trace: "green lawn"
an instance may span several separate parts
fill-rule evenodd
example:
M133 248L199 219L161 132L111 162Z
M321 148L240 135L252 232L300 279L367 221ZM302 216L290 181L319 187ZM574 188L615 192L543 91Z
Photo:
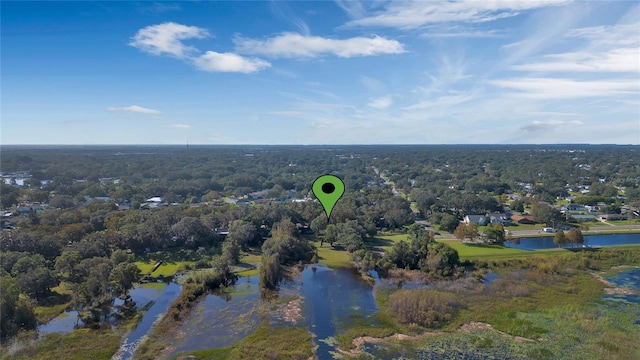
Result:
M181 269L184 269L185 265L190 265L192 266L196 263L192 261L179 261L175 262L163 262L152 274L152 276L172 276ZM146 274L152 269L156 262L157 261L145 261L147 262L140 261L135 262L136 266L140 269L142 274Z
M541 224L511 224L513 225L506 226L505 229L508 230L512 231L525 230L537 230L541 229L547 225Z
M324 243L323 247L320 247L320 242L316 241L311 242L318 250L318 262L326 265L333 268L345 268L351 266L351 261L348 252L343 250L336 250L332 249L328 243Z
M483 258L495 258L514 257L536 255L545 255L551 253L568 251L561 249L554 249L536 250L536 251L516 249L497 245L469 245L461 243L459 239L438 239L437 241L448 245L458 251L461 260ZM374 238L371 245L387 252L396 242L407 239L407 234L397 234L395 235L385 235Z
M461 260L484 258L510 258L523 256L540 255L545 255L549 254L566 252L569 250L561 249L554 249L534 250L536 251L518 249L497 245L476 245L464 244L457 240L438 240L438 241L446 244L458 251Z
M626 225L640 225L640 220L632 219L628 220L608 220L607 223L615 225L623 226Z

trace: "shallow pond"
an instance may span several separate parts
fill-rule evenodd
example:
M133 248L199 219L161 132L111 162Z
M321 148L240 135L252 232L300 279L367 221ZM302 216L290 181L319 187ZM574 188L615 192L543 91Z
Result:
M47 323L43 324L38 327L38 336L42 337L43 336L50 333L67 333L73 331L74 329L82 327L84 324L78 315L78 311L66 311L61 314Z
M181 286L172 282L158 288L136 288L131 291L131 295L139 308L147 306L152 300L153 302L143 314L140 321L133 330L129 333L112 359L124 360L132 358L135 351L141 342L153 326L164 314L168 309L171 303L177 298L181 291Z
M304 311L308 329L315 335L314 341L318 347L316 353L319 360L328 359L334 359L331 353L335 351L335 345L332 340L336 335L343 322L349 323L353 318L370 319L379 311L374 296L373 288L362 281L357 273L352 270L340 269L332 269L322 266L306 267L301 276L302 280L301 293L304 297Z
M259 308L261 304L260 294L257 276L246 278L240 278L236 284L225 291L207 295L197 305L190 314L179 331L179 339L176 343L174 353L201 349L225 347L235 344L255 330L259 322Z
M592 246L610 246L619 245L640 244L640 234L616 234L612 235L584 235L585 245ZM558 248L558 245L553 243L553 236L547 237L525 238L520 238L520 244L516 245L511 241L504 242L504 246L526 250L536 250L543 249ZM567 248L572 248L568 244Z
M640 268L632 268L627 270L620 272L613 276L609 276L605 277L607 281L611 282L617 286L631 289L640 290Z

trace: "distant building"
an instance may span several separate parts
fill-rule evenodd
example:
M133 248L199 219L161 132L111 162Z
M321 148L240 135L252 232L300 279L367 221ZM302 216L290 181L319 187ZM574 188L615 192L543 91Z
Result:
M598 220L600 221L617 220L626 220L627 218L626 214L603 214L598 216Z
M466 224L470 224L472 223L481 226L483 226L487 224L487 217L484 215L466 215L464 218L464 223Z
M529 215L512 215L511 217L511 221L512 221L519 224L535 224L535 221L533 216Z

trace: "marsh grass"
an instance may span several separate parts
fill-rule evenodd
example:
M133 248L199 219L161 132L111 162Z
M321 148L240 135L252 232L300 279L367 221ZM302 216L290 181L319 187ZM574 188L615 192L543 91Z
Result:
M112 355L118 350L121 339L128 329L127 325L117 327L115 330L102 330L78 329L66 334L53 333L47 335L42 339L36 342L31 346L26 347L17 352L14 356L3 356L3 359L21 359L58 360L62 359L69 360L80 360L93 359L97 360L106 359L111 359Z
M370 330L358 322L343 331L338 338L340 347L345 350L353 348L352 339L362 336L384 337L396 333L432 331L437 328L446 331L445 335L432 336L413 341L390 340L381 345L369 345L376 359L402 356L409 358L455 358L475 355L480 358L585 359L640 359L640 327L634 323L640 315L640 305L626 302L617 303L601 300L605 286L588 273L595 269L608 269L616 265L640 265L640 252L633 246L607 248L588 252L568 252L554 256L535 256L486 260L473 263L477 274L487 271L497 272L501 277L486 286L477 280L483 277L474 277L430 282L434 289L400 290L389 287L378 287L376 297L380 310L378 317L386 320L371 325ZM456 309L446 324L420 327L415 324L401 323L402 317L391 316L394 296L400 292L406 297L413 293L420 299L436 296L444 291L457 298ZM461 326L471 322L489 323L496 331L487 329L458 332ZM512 336L519 336L530 340L515 341ZM355 358L369 358L367 354Z
M229 347L194 351L177 355L180 356L192 356L198 359L205 360L228 360L245 359L249 360L260 359L306 360L313 357L313 344L311 335L306 328L276 327L274 328L262 325L250 335L237 344Z

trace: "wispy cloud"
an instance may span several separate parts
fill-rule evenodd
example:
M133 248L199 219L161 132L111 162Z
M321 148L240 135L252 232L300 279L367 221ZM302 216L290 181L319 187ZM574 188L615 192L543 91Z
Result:
M564 127L576 126L583 125L583 122L578 120L546 120L542 121L538 120L534 120L529 124L521 127L521 131L529 132L552 131Z
M271 12L282 19L287 21L296 27L299 31L305 35L310 35L310 30L306 22L302 19L294 14L285 2L277 1L270 1L269 3Z
M133 36L129 45L137 48L145 52L156 55L161 55L165 54L174 56L178 58L184 58L193 53L198 52L196 48L189 46L183 44L182 40L204 38L210 36L209 32L205 29L194 26L188 26L171 22L167 22L161 24L148 26L140 30Z
M237 52L251 54L258 54L276 58L312 58L327 54L335 55L339 57L346 58L361 56L370 56L384 54L399 54L405 52L404 46L399 42L379 36L367 37L356 37L345 39L335 39L316 36L309 36L288 32L263 40L250 39L239 36L234 39Z
M369 14L365 13L364 9L353 4L345 5L345 2L338 3L347 13L356 19L349 21L346 26L372 26L397 28L406 30L419 28L428 24L452 22L470 22L477 23L493 21L498 19L515 16L523 11L567 3L566 0L532 1L499 1L392 1L382 10Z
M220 53L212 51L207 51L206 53L193 59L195 66L202 70L212 72L231 72L250 73L262 70L271 66L269 62L256 58L247 58L234 53Z
M116 112L126 112L143 114L156 115L161 114L161 111L136 105L130 105L132 106L122 107L109 107L108 106L107 111Z
M548 72L567 71L580 72L640 72L640 48L625 48L621 49L614 49L606 53L577 52L547 55L543 57L543 61L512 66L513 70Z
M181 10L180 5L176 3L158 2L154 2L151 4L142 3L137 5L139 11L143 13L152 14L159 14L171 11L177 11Z
M190 129L191 127L190 125L186 124L172 124L167 126L168 128L181 129Z
M393 104L393 99L389 96L383 96L385 97L381 97L373 99L366 105L368 106L377 109L385 109L389 107Z
M499 87L514 89L520 91L514 94L514 96L523 98L536 99L563 99L589 97L600 97L635 94L640 90L640 82L637 80L607 80L579 81L571 79L551 78L513 78L515 79L489 81L489 83Z
M306 115L307 113L303 111L291 110L281 110L279 111L271 111L266 113L269 115L288 116L290 116L297 117Z
M496 30L481 30L467 29L458 27L453 29L439 29L437 28L430 31L425 32L421 37L430 38L489 38L504 37L505 35L502 31Z
M543 56L537 61L513 66L514 70L533 71L555 71L592 72L640 72L640 28L639 23L633 24L620 24L612 26L601 26L572 29L567 32L566 38L586 41L580 50L561 53L550 54Z

